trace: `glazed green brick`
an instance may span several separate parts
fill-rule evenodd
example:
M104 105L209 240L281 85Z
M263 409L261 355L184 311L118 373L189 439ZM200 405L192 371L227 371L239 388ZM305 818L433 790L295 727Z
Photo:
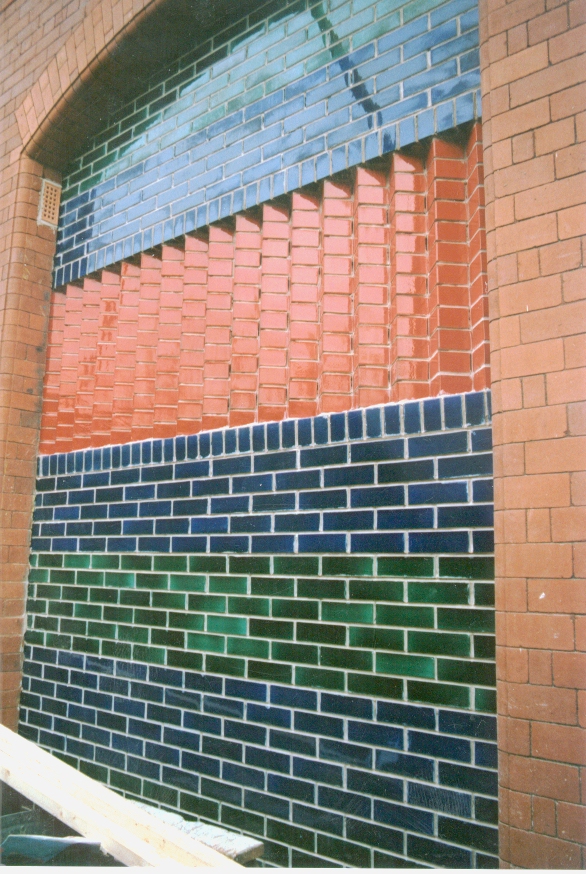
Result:
M63 586L62 591L62 596L64 600L79 601L88 601L89 592L88 589L82 586Z
M179 651L170 649L167 653L167 666L191 670L201 670L203 666L203 654L195 652Z
M275 556L274 561L274 571L276 574L317 576L319 573L319 558L311 556L310 557L298 556Z
M26 612L28 615L39 614L45 614L47 610L47 601L43 600L28 599L26 603Z
M372 623L374 619L374 607L370 604L357 604L333 602L323 601L321 607L321 617L324 621L348 623Z
M297 584L297 593L300 598L314 598L322 600L329 599L345 600L346 596L346 584L344 580L324 579L298 579Z
M468 708L470 703L470 691L468 687L435 683L427 683L413 680L407 682L407 696L409 701L433 704L440 706L453 706L463 708Z
M415 0L403 8L403 21L406 23L411 20L430 11L440 5L441 5L442 0Z
M456 604L468 605L469 600L469 586L463 583L417 582L410 582L408 585L408 602L413 603Z
M186 597L184 593L164 592L152 592L151 603L154 608L184 610L186 606Z
M258 578L254 577L251 580L251 595L287 597L288 596L294 596L295 592L295 586L294 579L285 577Z
M379 674L358 674L348 673L348 691L353 692L357 695L368 695L374 698L397 698L401 699L403 696L403 680L400 680L395 677L385 677Z
M59 630L60 620L56 617L50 617L38 615L34 617L34 626L35 630L51 631L56 632ZM85 634L85 627L84 632Z
M61 595L61 587L48 584L37 584L36 589L36 597L49 600L56 599L60 599Z
M74 604L74 617L98 620L102 619L102 613L103 609L101 605L81 603Z
M495 602L495 587L493 584L481 583L476 583L474 586L474 601L477 606L494 606Z
M495 659L495 640L494 636L486 636L476 635L473 637L474 645L474 655L476 658Z
M291 684L292 680L292 666L269 662L251 660L248 663L248 677L251 679L258 679L282 683Z
M100 571L93 571L79 570L76 575L76 581L77 585L103 586L104 582L104 572Z
M79 770L91 778L107 785L108 783L108 772L107 768L95 764L80 758L79 763ZM126 775L120 775L116 772L112 771L112 777L117 776L128 776ZM116 785L112 779L109 785ZM136 782L139 778L132 778ZM126 787L120 786L118 788L124 788Z
M59 631L64 634L87 636L87 624L84 620L78 619L61 619L59 623Z
M66 554L64 558L64 566L67 568L90 568L91 556L88 554Z
M209 576L209 592L214 593L239 594L246 594L248 587L248 581L246 577L216 576Z
M494 632L495 618L495 614L493 610L482 610L474 609L462 610L456 609L440 608L438 611L438 628L449 630L458 630L473 632Z
M71 636L49 632L46 635L46 646L51 647L56 649L67 650L71 649L72 640Z
M143 628L135 626L118 625L118 639L124 641L135 643L148 643L149 637L149 632L148 628Z
M89 590L90 594L90 602L117 604L118 603L119 593L119 589L99 589L93 588Z
M103 609L103 613L104 621L128 623L132 623L134 618L133 614L134 612L131 607L105 606Z
M38 554L31 552L29 559L30 566L35 568L37 567L38 559Z
M194 555L189 557L189 571L192 573L224 573L226 570L226 557L221 556Z
M200 613L195 614L184 612L169 612L168 624L170 628L182 629L196 631L203 631L205 624L205 616Z
M427 607L405 606L401 605L377 605L376 610L376 622L380 624L404 627L428 627L430 628L434 626L434 612L433 608Z
M319 601L295 599L272 599L272 613L273 617L297 619L319 619Z
M471 556L467 557L439 557L439 573L440 577L450 577L471 579L494 580L495 575L494 568L494 558L483 556Z
M398 12L393 15L391 15L386 18L360 30L358 33L353 34L352 39L352 44L353 50L382 36L400 25L400 13Z
M132 648L133 658L138 661L142 661L155 664L164 665L166 660L166 653L165 649L152 647L153 646L143 646L135 643Z
M207 631L213 633L236 635L247 635L247 620L244 618L227 616L209 615L207 618Z
M291 643L273 642L271 646L271 657L275 660L295 663L317 665L319 657L318 647L307 645Z
M67 570L55 569L50 571L50 582L60 584L75 584L75 570Z
M256 637L262 637L274 639L279 639L292 640L294 635L294 626L293 622L266 619L250 618L249 623L250 635Z
M242 597L228 597L228 612L232 614L237 614L267 616L270 614L271 603L269 599L263 598L257 598L248 596Z
M421 557L379 557L377 561L377 576L418 577L434 577L434 571L433 558Z
M139 609L137 608L134 612L134 622L143 625L161 627L165 627L167 623L166 614L161 611Z
M227 640L227 654L232 655L248 657L259 659L269 659L269 641L263 640L257 640L246 638L233 638L229 637Z
M496 669L494 663L488 663L484 662L446 659L438 659L438 679L450 682L465 683L470 685L493 686L496 684Z
M146 607L150 606L151 600L151 594L149 591L135 590L124 590L124 589L119 592L120 598L120 603L124 605L130 605L138 607Z
M496 691L487 689L475 689L474 693L475 709L482 712L495 713L497 712L497 708Z
M225 638L222 636L199 633L187 633L187 648L194 650L221 653L225 653Z
M345 686L345 675L342 671L326 670L318 668L302 667L295 667L295 685L306 686L314 688L343 691Z
M409 631L407 637L408 643L407 647L409 652L425 653L435 655L448 655L469 657L471 655L470 648L470 636L463 634L456 634L432 632L423 632Z
M88 624L88 636L106 639L116 639L116 625L108 623L103 623L89 621Z
M391 580L351 580L349 584L349 596L350 600L381 601L403 601L403 582Z
M169 578L169 588L173 591L200 592L204 592L207 578L203 575L187 575L171 574Z
M40 554L38 558L38 566L41 567L54 568L63 567L63 562L64 556L61 554L50 553L48 554Z
M101 553L92 554L91 567L96 569L113 570L120 568L120 556Z
M219 817L219 804L206 799L181 792L180 797L180 810L208 820L217 821Z
M315 848L315 832L279 821L267 819L267 827L266 831L267 837L285 844L301 848L310 852L314 852ZM264 833L261 829L260 834Z
M178 555L156 555L154 558L154 571L180 572L187 572L187 557Z
M105 572L104 584L107 586L121 588L133 588L135 585L135 577L134 573L117 571L117 572Z
M82 637L74 637L70 647L73 651L96 655L100 654L100 642L99 640Z
M53 602L49 604L49 614L56 616L66 616L71 617L73 614L73 604L68 602Z
M346 627L342 625L328 625L321 623L310 623L298 622L296 630L296 640L303 642L309 642L339 645L345 645L346 641Z
M399 651L404 651L404 631L397 629L354 627L349 627L349 643L351 647L360 647L379 650L383 649Z
M441 816L438 819L438 838L490 853L498 853L498 833L496 829Z
M30 568L28 578L30 583L43 583L48 582L49 578L49 570L44 568Z
M219 595L198 595L189 595L188 602L189 610L203 612L226 613L226 598Z
M212 673L225 674L225 675L242 677L245 675L246 663L244 659L207 655L205 656L205 670Z
M495 824L498 824L498 801L492 799L477 797L475 799L475 818L484 822Z
M420 656L405 655L382 653L376 653L376 669L377 673L387 673L405 676L411 676L428 678L433 679L435 675L435 660L431 658Z
M168 806L176 807L178 802L178 791L162 785L143 780L143 790L142 795L146 798L156 801Z
M102 641L102 655L108 657L126 660L131 660L132 656L132 650L131 645L126 643L107 641Z
M118 788L125 792L131 792L138 796L141 796L141 779L128 774L119 772L112 769L110 773L110 780L109 785ZM94 779L98 779L102 782L108 784L106 769L98 768L94 766L96 770L104 771L106 776L100 777L95 776L92 774L87 774L94 777Z
M122 570L141 571L150 571L152 568L152 556L144 555L123 555L121 558L121 566Z
M138 587L152 589L168 589L168 575L160 573L136 573L136 586Z
M24 638L25 642L30 645L44 645L45 637L44 632L38 631L26 630Z
M373 559L368 557L334 556L324 556L322 559L322 572L324 575L343 576L372 576L373 572Z
M270 557L244 556L229 556L229 570L231 574L260 575L266 575L270 574Z
M181 631L156 629L151 629L150 643L156 646L161 646L170 647L178 649L183 649L185 645L185 634Z
M362 671L372 671L373 667L373 656L372 652L355 650L354 651L346 648L335 648L320 646L320 653L319 664L326 667L341 668Z

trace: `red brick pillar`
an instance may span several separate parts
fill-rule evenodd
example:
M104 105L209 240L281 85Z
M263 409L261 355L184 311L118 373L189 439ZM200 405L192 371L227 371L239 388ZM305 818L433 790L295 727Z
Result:
M256 214L238 214L236 218L234 282L233 334L230 385L230 425L242 425L255 421L257 402L259 355L259 334L261 263L261 226L260 217Z
M586 495L584 471L586 456L586 361L584 331L586 316L583 264L585 137L583 108L586 101L584 49L585 2L547 3L542 0L481 0L481 53L487 209L487 241L491 328L491 359L494 409L497 607L497 651L500 770L501 861L505 867L584 868L586 833L586 619Z
M204 357L204 376L202 428L206 430L223 427L228 424L228 413L230 386L230 367L232 332L232 315L234 272L234 225L230 222L210 226L209 233L208 290L206 308L206 327Z
M42 455L54 451L59 407L59 392L66 304L66 295L59 293L53 293L51 297L48 331L46 364L42 396L42 412L39 451ZM93 389L91 396L93 398Z
M190 434L201 429L203 402L203 381L207 291L209 251L208 232L199 232L185 238L184 277L181 344L179 370L178 421L178 433Z
M351 405L353 374L353 338L352 334L354 275L353 252L353 187L350 181L325 180L323 190L323 244L324 248L322 285L323 289L321 310L319 348L320 389L319 394L320 412L330 412L348 409Z
M136 265L125 262L121 266L121 293L119 313L118 334L114 367L114 381L112 407L112 419L111 442L115 444L128 442L131 438L132 413L134 402L134 381L136 366L136 356L138 325L138 313L141 293L140 284L140 270ZM82 327L82 343L87 330L87 350L88 364L83 367L91 366L91 342L94 331L91 311L99 309L92 303L96 297L99 306L99 294L90 290L92 280L84 280L84 321ZM83 438L87 442L88 432L83 431ZM88 322L85 321L85 312L88 312Z
M320 316L322 300L322 246L321 193L295 192L292 199L291 275L288 410L288 416L294 418L314 416L318 413L318 347Z
M140 283L141 295L138 312L138 323L136 353L136 366L134 388L134 403L132 419L132 440L147 439L152 436L152 428L155 388L156 360L156 349L158 338L161 278L161 261L152 255L142 254L140 265Z
M424 167L419 159L396 152L393 156L390 180L390 222L391 284L390 328L391 367L391 398L395 401L429 396L429 327L427 290L426 181Z

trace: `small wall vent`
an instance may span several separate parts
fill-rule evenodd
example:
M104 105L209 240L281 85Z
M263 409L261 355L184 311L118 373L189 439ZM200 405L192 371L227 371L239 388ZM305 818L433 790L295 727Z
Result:
M50 226L56 228L58 223L58 219L61 191L61 186L44 178L42 185L39 209L38 223Z

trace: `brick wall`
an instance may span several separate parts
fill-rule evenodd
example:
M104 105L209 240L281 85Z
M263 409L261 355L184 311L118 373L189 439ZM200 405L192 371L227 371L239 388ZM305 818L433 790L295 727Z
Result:
M545 3L533 2L493 3L481 5L487 187L487 211L495 433L495 533L497 544L497 646L500 764L501 857L508 866L580 868L585 866L584 766L586 762L584 595L584 473L586 450L584 420L585 385L584 356L585 293L583 264L585 137L584 34L585 3Z
M488 393L476 393L140 442L40 457L33 531L21 732L93 776L127 794L258 835L266 842L265 861L283 866L333 864L402 866L418 863L452 867L494 867L497 844L491 442Z

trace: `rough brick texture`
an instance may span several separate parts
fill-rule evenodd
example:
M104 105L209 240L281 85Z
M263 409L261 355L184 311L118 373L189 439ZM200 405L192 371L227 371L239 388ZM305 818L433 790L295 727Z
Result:
M583 589L586 566L584 559L585 364L583 331L586 318L582 248L585 156L584 3L481 2L484 126L493 391L495 414L495 530L497 565L497 660L500 762L501 859L509 867L583 868L585 812L579 783L585 748L584 675Z

